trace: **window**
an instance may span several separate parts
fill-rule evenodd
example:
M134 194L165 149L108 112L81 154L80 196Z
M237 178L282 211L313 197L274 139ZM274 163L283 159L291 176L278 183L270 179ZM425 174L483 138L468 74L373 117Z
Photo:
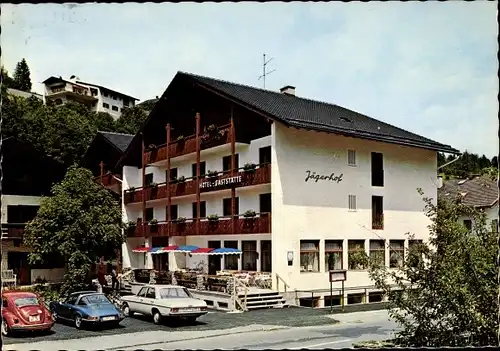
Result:
M112 105L112 110L114 111L118 111L118 107L114 105Z
M472 230L472 221L470 220L464 220L463 223L467 230Z
M150 173L145 175L145 186L147 186L153 183L153 173Z
M422 240L409 240L408 255L408 266L411 267L417 267L418 265L422 260L422 250L421 252L422 247L421 246L423 242Z
M372 186L384 187L384 178L383 159L383 155L382 153L372 152L371 155L371 168L372 182Z
M205 201L201 201L200 204L200 218L205 218L206 216L206 203ZM197 204L195 201L192 205L192 208L193 218L197 218Z
M271 240L262 240L260 241L261 245L260 257L261 263L261 271L264 272L272 272L272 244Z
M170 212L171 220L174 220L178 218L178 205L171 205L170 208ZM168 207L167 205L166 212L167 210L166 215L167 213L166 217L168 220Z
M266 213L271 213L272 206L271 205L271 193L264 193L266 194L261 194L259 195L260 207L260 212L261 214Z
M259 164L262 164L271 163L271 146L267 146L259 149Z
M319 240L300 240L300 266L301 272L319 272Z
M152 220L153 218L154 220L154 208L146 208L146 222L148 222Z
M349 210L354 211L357 209L356 199L356 195L348 195L348 206Z
M153 288L148 288L147 292L145 297L148 298L156 299L155 298L155 289Z
M325 240L325 271L342 269L343 265L343 249L341 240Z
M404 261L404 240L390 240L390 263L389 267L392 268L397 268L402 266Z
M383 207L383 197L379 196L372 196L372 229L376 229L381 230L384 228Z
M348 268L351 270L362 270L367 268L367 256L365 250L365 240L348 240Z
M230 172L231 170L231 155L227 156L224 156L222 160L222 167L224 172ZM235 154L235 170L237 173L239 166L239 154Z
M495 220L492 220L491 225L493 234L494 233L498 233L498 219L493 219Z
M66 302L67 304L74 305L76 303L78 296L79 295L71 295L67 298Z
M251 271L256 271L257 269L257 243L254 239L254 241L242 241L242 270Z
M170 171L170 177L169 181L171 181L177 179L178 175L178 169L176 168L171 168ZM167 171L165 171L165 179L168 179Z
M103 103L103 108L109 109L109 104L107 103Z
M117 100L117 97L116 96L112 96L113 101L114 100Z
M351 166L356 166L356 151L354 150L348 150L348 165Z
M238 270L238 255L224 255L224 268L227 270ZM225 248L229 248L238 249L238 241L224 241L224 246Z
M105 92L103 92L103 95L104 97L108 97L108 94Z
M227 198L223 199L223 216L231 216L232 214L231 208L232 206L232 198ZM239 213L239 197L235 197L235 211L234 215L238 215Z
M206 173L206 162L204 161L202 162L200 162L200 176L204 176ZM192 165L192 177L196 177L197 164L195 163L193 164Z
M385 245L384 240L370 240L370 260L371 260L382 266L385 266Z

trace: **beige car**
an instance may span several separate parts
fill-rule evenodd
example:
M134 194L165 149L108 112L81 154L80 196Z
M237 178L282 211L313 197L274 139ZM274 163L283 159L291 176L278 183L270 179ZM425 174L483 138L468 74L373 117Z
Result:
M181 286L167 285L153 285L145 284L136 295L122 296L122 309L125 316L133 316L134 313L139 313L145 315L151 315L155 324L161 323L162 317L173 317L182 318L192 323L199 317L207 313L207 305L205 301L193 297L187 289Z

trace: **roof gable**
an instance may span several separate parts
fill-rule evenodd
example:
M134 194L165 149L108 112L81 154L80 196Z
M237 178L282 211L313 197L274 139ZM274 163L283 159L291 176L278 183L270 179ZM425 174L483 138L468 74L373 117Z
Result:
M124 153L132 140L134 136L135 135L119 133L111 132L105 132L99 131L98 133L100 134L108 141L120 151Z
M444 181L442 187L438 191L438 196L445 200L450 200L454 198L459 194L461 196L463 204L478 207L492 207L498 202L499 192L498 183L485 176L482 176L471 179L459 180L452 180Z

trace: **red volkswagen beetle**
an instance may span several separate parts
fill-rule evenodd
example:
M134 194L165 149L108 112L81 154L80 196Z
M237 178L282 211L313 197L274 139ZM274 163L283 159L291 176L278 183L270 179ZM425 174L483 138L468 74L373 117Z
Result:
M51 314L41 301L39 295L31 292L13 291L7 291L2 293L2 325L1 327L2 335L7 336L12 332L21 331L48 331L54 326L54 321Z

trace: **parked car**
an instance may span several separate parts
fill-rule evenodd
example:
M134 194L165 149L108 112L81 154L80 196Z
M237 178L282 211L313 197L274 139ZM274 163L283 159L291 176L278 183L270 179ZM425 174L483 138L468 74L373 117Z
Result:
M117 326L125 317L121 311L112 303L109 300L104 294L93 291L83 291L70 294L68 298L63 302L51 302L50 307L54 320L59 320L72 321L76 328L80 329L84 324L95 325L109 324Z
M155 324L161 323L162 317L174 317L186 319L193 324L199 316L207 314L207 305L205 301L194 298L186 288L180 286L168 285L153 285L146 284L136 295L122 296L122 309L125 316L131 316L135 313L139 313L145 315L152 315Z
M2 335L7 336L13 332L22 331L44 331L48 332L54 325L54 321L51 314L41 300L39 295L31 292L15 291L7 291L2 293L2 328L1 326Z

